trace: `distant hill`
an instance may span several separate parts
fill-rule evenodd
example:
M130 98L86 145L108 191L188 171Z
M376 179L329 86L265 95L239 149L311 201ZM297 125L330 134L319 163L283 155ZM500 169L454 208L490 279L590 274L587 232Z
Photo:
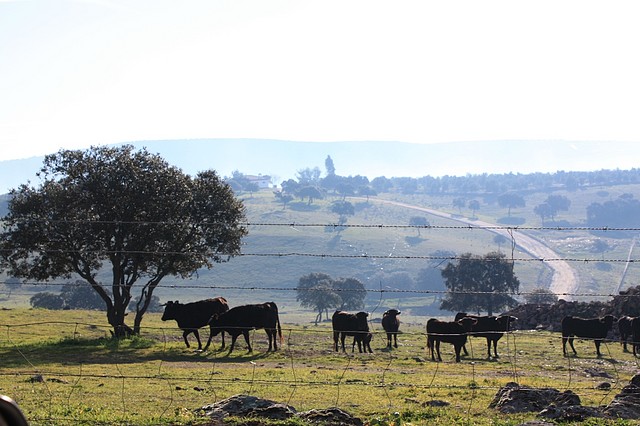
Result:
M318 167L324 172L324 162L327 156L331 156L338 174L344 176L364 175L371 179L378 176L394 177L451 176L463 176L468 174L519 173L570 171L589 171L605 169L629 169L639 166L636 158L640 158L640 143L630 142L509 141L457 142L430 144L417 144L398 142L367 141L345 142L312 142L248 139L201 139L195 140L139 141L129 143L137 147L145 147L151 152L160 154L170 163L179 167L189 175L212 167L223 176L229 176L235 170L248 174L271 175L277 183L295 176L299 169ZM42 163L43 156L20 160L0 161L0 195L28 181L37 182L35 175Z

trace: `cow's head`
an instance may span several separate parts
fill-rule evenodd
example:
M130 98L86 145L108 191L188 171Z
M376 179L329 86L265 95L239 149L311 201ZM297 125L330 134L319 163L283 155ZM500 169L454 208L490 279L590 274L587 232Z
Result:
M510 315L501 315L495 318L501 330L504 330L509 331L511 328L511 324L516 321L517 321L518 318Z
M469 317L464 317L456 321L457 323L461 324L466 331L471 331L473 326L477 324L477 319Z
M401 311L400 311L396 309L389 309L383 313L383 316L396 316L401 314Z
M607 327L608 329L612 328L614 322L618 321L617 320L613 315L605 315L604 317L600 318L600 322L604 323Z
M161 306L165 307L163 315L161 319L163 321L174 319L175 319L176 309L180 302L176 300L175 302L173 301L169 301Z

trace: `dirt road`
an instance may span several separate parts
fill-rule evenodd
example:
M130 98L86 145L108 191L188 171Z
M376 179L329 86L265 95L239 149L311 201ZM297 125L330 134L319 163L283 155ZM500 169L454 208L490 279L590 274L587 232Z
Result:
M370 201L395 205L401 207L419 211L432 215L456 221L475 228L491 228L486 231L505 236L509 241L513 240L520 249L534 257L543 260L545 265L552 271L552 279L549 290L557 295L561 298L569 301L573 299L573 294L577 293L579 286L576 274L567 261L561 260L559 255L539 240L516 229L495 229L496 225L472 219L460 217L447 213L439 211L404 203L387 200L374 199L370 199Z

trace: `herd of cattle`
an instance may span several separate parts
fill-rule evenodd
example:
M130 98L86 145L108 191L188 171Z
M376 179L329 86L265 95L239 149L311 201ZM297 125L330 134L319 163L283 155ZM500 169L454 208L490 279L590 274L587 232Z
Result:
M249 334L251 330L264 329L268 337L269 345L268 351L277 351L279 340L282 345L282 332L277 307L274 302L242 305L231 308L223 297L182 304L178 301L166 302L162 320L175 320L182 331L185 344L189 347L188 335L193 333L198 343L198 351L203 349L198 330L209 325L210 333L204 350L208 349L213 336L221 335L223 350L225 347L225 332L232 337L229 353L233 351L237 338L242 334L250 353L252 349ZM460 362L462 350L467 356L466 342L469 336L486 337L488 358L499 358L497 344L503 335L511 331L517 318L509 315L491 316L472 315L460 312L456 315L453 321L444 321L432 318L426 324L427 344L432 360L441 361L440 342L452 344L454 349L456 362ZM570 316L564 317L561 324L563 355L567 356L567 342L575 355L574 338L593 339L597 356L601 358L600 346L616 322L624 351L628 351L627 344L631 343L634 356L640 355L640 317L624 316L618 319L609 314L603 317L588 319ZM345 351L345 337L353 337L352 353L357 343L359 352L373 352L370 345L372 334L369 328L368 312L349 313L337 310L332 317L333 338L335 351ZM391 309L384 312L381 323L387 338L387 348L398 347L397 339L399 332L400 321L398 317L401 313L398 309Z

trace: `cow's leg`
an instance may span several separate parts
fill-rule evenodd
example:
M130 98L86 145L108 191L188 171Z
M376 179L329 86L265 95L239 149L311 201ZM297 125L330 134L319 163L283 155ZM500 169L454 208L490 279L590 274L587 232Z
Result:
M242 333L243 335L248 348L248 352L252 353L252 348L250 342L249 330L243 330Z
M204 348L205 352L207 350L210 345L210 344L212 340L213 335L213 331L211 327L210 326L210 331L208 339L206 344Z
M440 350L440 340L438 339L436 339L435 344L436 348L437 356L438 361L442 361Z
M398 348L397 339L397 333L393 333L394 347L397 348Z
M575 350L574 343L574 337L569 337L568 340L570 346L575 356L576 355L577 357L577 351Z
M265 329L268 339L269 344L268 347L268 352L271 352L273 349L274 351L273 346L275 342L275 338L272 335L272 329Z
M229 355L232 352L235 346L236 341L239 334L234 333L232 334L231 335L232 339L229 351Z
M337 353L339 349L339 337L340 333L336 331L334 331L333 334L335 350Z
M225 347L225 333L223 330L221 333L221 341L222 341L221 345L221 349L224 349Z
M461 355L460 355L462 347L465 345L454 344L455 360L456 362L460 362L461 358Z
M190 345L188 341L187 336L192 332L189 330L184 330L183 333L183 338L187 348L190 348Z
M387 333L387 348L391 348L392 346L392 338L391 333Z
M562 343L563 355L566 356L567 356L566 346L568 339L568 337L563 336L562 339Z
M499 358L499 356L497 352L497 349L498 339L494 339L493 342L494 357L497 358Z
M427 345L431 355L432 359L432 361L435 361L434 350L434 345L435 343L432 337L429 336L427 340Z
M346 352L345 347L345 343L346 333L343 332L340 337L341 343L342 352Z
M466 344L464 344L461 349L462 349L462 352L463 350L465 356L468 356L469 354L466 347Z
M600 351L600 348L601 340L594 340L595 345L596 349L597 357L600 358L602 357L602 355Z
M272 334L274 351L277 351L278 349L277 340L277 330L278 329L274 328L271 330Z

